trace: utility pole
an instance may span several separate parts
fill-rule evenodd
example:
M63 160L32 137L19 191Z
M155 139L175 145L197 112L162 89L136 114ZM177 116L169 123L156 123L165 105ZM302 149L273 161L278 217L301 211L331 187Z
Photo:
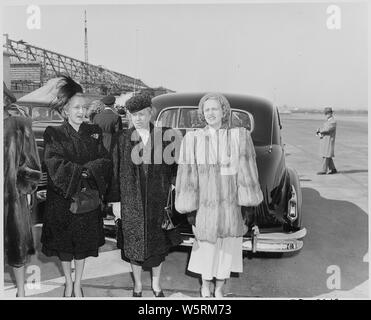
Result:
M87 18L86 11L85 9L84 14L85 19L84 20L85 26L84 33L85 31L84 45L85 63L85 67L84 78L86 83L88 83L89 72L88 63L88 45L87 28Z
M89 64L88 63L88 45L87 28L87 20L86 9L85 12L85 39L84 43L85 53L85 63Z

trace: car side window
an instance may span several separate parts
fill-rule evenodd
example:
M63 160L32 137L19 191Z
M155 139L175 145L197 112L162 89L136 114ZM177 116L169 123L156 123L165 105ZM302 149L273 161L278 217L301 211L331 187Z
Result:
M158 119L157 124L157 126L165 127L169 127L174 128L177 126L178 110L180 109L176 108L171 108L173 109L168 109L163 111Z
M232 111L231 122L231 126L234 127L243 127L250 131L251 133L254 129L254 122L253 117L250 113L246 112L236 111L238 110L234 110Z
M206 124L202 119L199 114L197 108L183 108L179 110L181 111L180 115L179 124L178 128L201 128L205 126Z
M32 119L36 121L41 121L50 120L49 117L49 112L48 108L44 107L34 107L32 111Z
M51 119L54 120L63 120L62 116L57 112L59 111L53 110L51 113Z

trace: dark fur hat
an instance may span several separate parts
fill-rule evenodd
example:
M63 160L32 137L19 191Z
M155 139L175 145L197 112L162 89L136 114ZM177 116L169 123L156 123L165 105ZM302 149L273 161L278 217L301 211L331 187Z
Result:
M150 95L146 94L139 94L132 97L126 102L125 106L127 110L131 113L134 113L149 107L151 107L151 99Z

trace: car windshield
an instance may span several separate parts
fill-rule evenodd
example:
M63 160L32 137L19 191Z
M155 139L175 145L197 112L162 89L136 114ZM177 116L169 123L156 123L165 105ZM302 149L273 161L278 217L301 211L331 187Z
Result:
M62 116L55 110L54 110L49 107L36 107L32 108L32 120L35 121L59 121L63 120Z

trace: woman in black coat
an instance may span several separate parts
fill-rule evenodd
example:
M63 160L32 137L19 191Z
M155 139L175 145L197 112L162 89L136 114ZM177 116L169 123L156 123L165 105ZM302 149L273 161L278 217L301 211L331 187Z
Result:
M64 77L61 81L61 85L58 95L58 106L67 119L61 126L47 128L44 134L44 160L48 176L46 207L41 240L43 253L48 256L57 256L61 261L66 280L64 296L83 296L81 288L81 281L86 257L92 256L97 257L99 247L104 244L103 220L100 205L89 212L80 214L73 214L70 209L73 199L81 189L82 180L86 179L99 192L100 198L106 192L107 182L111 175L111 162L107 152L102 145L102 133L98 126L83 122L87 100L82 94L82 87L68 77ZM71 270L71 260L75 260L75 281L72 283Z

